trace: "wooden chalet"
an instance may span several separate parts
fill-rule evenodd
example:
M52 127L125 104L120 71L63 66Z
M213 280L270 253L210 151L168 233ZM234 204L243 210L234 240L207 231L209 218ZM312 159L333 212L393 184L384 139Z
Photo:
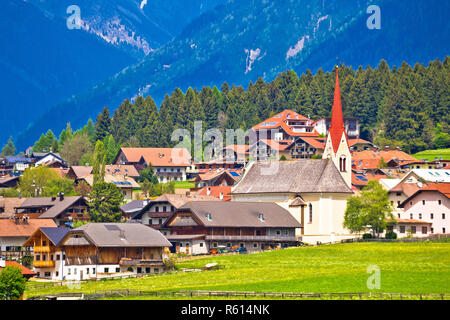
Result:
M66 256L64 273L67 280L78 280L101 277L124 272L145 273L156 273L165 271L165 266L163 262L167 248L171 246L170 242L157 230L138 223L88 223L69 232L61 242Z
M303 227L288 211L275 203L259 202L220 202L189 202L179 208L173 216L169 218L165 225L171 232L167 237L173 244L172 251L190 254L203 254L222 247L230 249L234 247L245 248L249 251L259 251L268 248L278 248L298 245L298 241L295 235L296 229Z

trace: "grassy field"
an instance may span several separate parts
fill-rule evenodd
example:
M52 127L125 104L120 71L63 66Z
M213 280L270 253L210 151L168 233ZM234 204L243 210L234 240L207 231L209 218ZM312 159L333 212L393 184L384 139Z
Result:
M177 268L200 268L207 263L214 262L224 265L224 269L214 271L192 272L175 271L170 273L134 279L84 282L78 287L70 289L65 286L42 289L28 289L25 293L26 297L68 291L91 293L100 290L127 289L153 291L210 290L323 293L371 292L394 293L450 293L450 245L446 243L422 242L424 243L360 243L327 245L316 247L293 248L253 254L200 258L178 263ZM381 271L381 290L369 290L366 285L369 275L367 269L369 265L377 265Z
M439 160L441 156L443 160L450 160L450 148L446 148L448 149L427 150L417 153L413 155L412 156L417 159L420 160L424 159L430 161L434 161L437 156Z
M175 181L175 189L186 189L195 188L195 183L187 181Z

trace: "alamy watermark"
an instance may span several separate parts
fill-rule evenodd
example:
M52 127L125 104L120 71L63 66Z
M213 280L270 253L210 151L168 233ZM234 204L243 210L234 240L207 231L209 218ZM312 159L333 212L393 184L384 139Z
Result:
M71 5L67 7L66 12L66 13L70 15L66 20L66 25L69 30L77 29L81 29L82 25L81 14L81 10L79 6L75 5Z
M367 268L367 274L371 274L368 278L366 283L368 289L372 290L381 288L381 274L380 267L376 265L369 265Z
M367 9L366 13L372 15L367 19L366 24L368 29L371 30L377 29L377 30L381 29L381 10L379 6L375 5L370 5Z

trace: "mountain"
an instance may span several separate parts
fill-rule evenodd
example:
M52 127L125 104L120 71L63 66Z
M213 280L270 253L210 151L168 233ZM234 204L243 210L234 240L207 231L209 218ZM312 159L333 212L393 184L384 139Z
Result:
M207 11L187 25L178 36L157 50L151 52L140 62L127 68L92 88L62 103L55 105L22 134L17 141L17 145L22 148L30 144L44 131L51 128L59 132L69 120L74 128L84 124L88 117L95 117L106 104L111 109L116 108L124 98L135 98L137 94L152 95L158 103L165 94L178 87L184 90L189 86L218 85L225 81L238 85L246 85L260 77L268 81L286 69L294 69L298 74L310 68L314 72L321 67L328 71L339 61L356 68L360 65L376 65L384 58L392 65L398 65L403 61L413 63L417 61L426 63L437 58L442 58L450 52L450 27L447 22L446 12L450 10L450 3L433 0L428 1L414 0L382 0L375 2L381 8L381 30L368 30L366 22L370 15L365 11L374 1L365 0L341 0L337 1L309 0L302 1L286 0L243 0L235 1L231 0Z
M68 29L66 21L72 12L66 9L75 2L69 0L3 0L0 12L0 42L2 46L0 53L0 89L2 117L0 119L0 141L6 141L9 136L16 137L52 106L84 91L112 76L124 68L136 63L150 52L157 49L168 42L181 32L193 18L226 0L153 0L148 2L131 0L99 0L93 1L83 0L75 1L80 10L82 29ZM27 144L33 144L35 137L30 137ZM51 123L55 121L51 115L47 120ZM44 124L53 129L58 134L56 127ZM67 116L72 117L68 111Z
M170 0L124 0L77 0L76 5L80 8L81 28L84 32L90 33L138 58L141 58L165 44L171 40L182 31L187 24L202 13L226 1L224 0ZM47 14L65 19L69 16L68 7L75 3L71 0L27 0Z

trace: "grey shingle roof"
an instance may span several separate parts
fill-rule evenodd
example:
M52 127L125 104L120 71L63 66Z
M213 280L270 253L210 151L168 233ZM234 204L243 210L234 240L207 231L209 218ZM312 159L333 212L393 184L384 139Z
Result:
M68 208L74 204L79 200L84 198L77 196L70 197L64 197L62 202L59 197L55 197L52 201L52 197L32 198L28 198L19 206L17 208L22 209L31 208L48 207L50 208L38 217L41 219L55 218L62 213Z
M199 221L207 227L291 227L300 228L301 224L285 209L275 203L263 202L228 202L190 202L182 206L178 211L189 211L195 214ZM264 221L259 218L262 213ZM206 216L209 214L211 219Z
M170 247L171 243L158 231L152 228L139 223L89 223L70 231L70 234L82 232L88 240L98 247Z
M326 159L322 160L308 160L286 161L260 161L256 162L248 168L246 173L242 179L232 188L232 194L263 193L352 193L352 191L347 185L337 169L331 160ZM269 169L272 165L273 170Z
M57 247L60 242L71 229L70 228L62 227L41 227L40 229L49 239Z

